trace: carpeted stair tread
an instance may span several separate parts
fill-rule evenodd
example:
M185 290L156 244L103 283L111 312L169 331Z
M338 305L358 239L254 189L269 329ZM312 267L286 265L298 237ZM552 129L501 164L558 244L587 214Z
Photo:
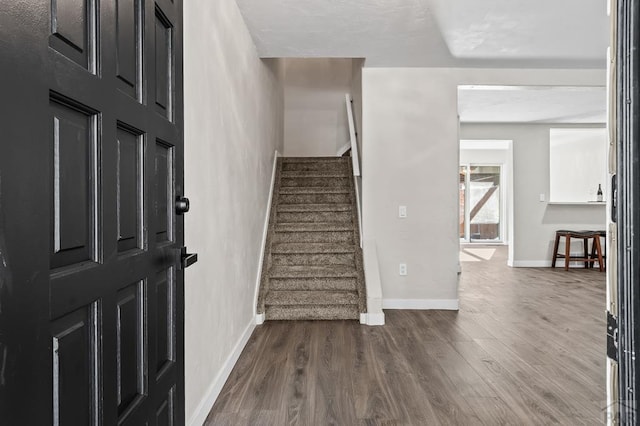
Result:
M280 205L278 208L278 213L285 212L339 212L352 211L351 204L341 203L308 204L305 203L301 204L290 204Z
M353 291L270 291L266 298L265 303L267 306L280 305L315 305L319 306L328 305L358 305L358 299L357 292Z
M344 168L344 170L329 170L325 171L321 170L298 170L282 171L281 178L343 178L347 177L350 178L350 176L347 168Z
M341 265L321 266L323 265L279 265L277 266L272 266L269 275L272 278L356 278L358 275L357 271L353 266Z
M283 189L296 188L323 188L342 189L349 192L349 181L347 177L296 177L294 178L281 178L281 192Z
M293 222L289 223L278 223L275 227L275 233L294 232L325 232L348 231L353 231L353 224L350 222L317 222L313 223L297 222Z
M357 285L354 277L339 278L337 277L321 277L303 278L270 278L269 287L270 291L353 291L357 291Z
M356 245L323 243L276 243L272 245L272 253L281 254L306 253L310 254L317 253L331 254L334 253L356 253Z
M352 160L347 157L283 157L281 161L285 164L296 163L347 163Z
M309 203L315 204L330 203L347 203L352 201L353 199L351 194L347 192L334 193L326 192L306 193L302 193L288 193L280 194L278 201L279 205Z
M309 187L280 187L280 194L350 194L350 190L348 188L334 187L311 186Z
M328 265L332 266L339 265L348 266L355 265L355 253L278 253L272 252L271 261L272 267L281 266L319 266Z
M331 243L340 243L353 244L355 240L355 236L353 230L346 231L330 231L310 232L306 231L282 232L274 232L273 237L273 243Z
M268 320L359 320L360 314L357 305L340 305L336 306L270 306L265 309L265 318Z
M352 222L352 211L332 212L284 212L278 211L276 219L277 223L307 223L326 222L331 221L348 223Z

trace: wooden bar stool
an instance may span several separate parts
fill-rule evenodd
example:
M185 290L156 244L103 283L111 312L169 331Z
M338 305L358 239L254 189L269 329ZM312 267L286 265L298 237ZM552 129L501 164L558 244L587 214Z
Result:
M603 259L600 241L601 231L583 231L557 230L554 245L554 251L551 266L555 268L557 258L563 258L565 261L565 271L568 271L570 261L582 261L585 265L585 269L597 261L601 272L604 270ZM583 256L571 256L570 248L572 239L583 239ZM564 253L558 253L559 244L562 237L565 237L565 248ZM589 239L593 240L591 253L589 250Z
M600 237L604 238L604 245L600 244L602 252L602 256L601 254L603 264L602 267L606 269L606 254L607 250L606 247L607 239L607 235L605 230L594 231L599 235L594 239L594 244L592 244L591 257L596 258L597 257L595 239L600 240ZM593 267L593 262L590 266ZM600 260L597 261L600 263Z

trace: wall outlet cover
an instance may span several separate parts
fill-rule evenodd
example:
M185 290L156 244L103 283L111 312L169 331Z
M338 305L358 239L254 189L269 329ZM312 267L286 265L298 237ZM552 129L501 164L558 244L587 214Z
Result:
M399 218L406 218L407 216L407 207L405 206L399 206Z
M402 276L407 276L408 273L407 268L407 264L403 263L402 262L399 266L399 274Z

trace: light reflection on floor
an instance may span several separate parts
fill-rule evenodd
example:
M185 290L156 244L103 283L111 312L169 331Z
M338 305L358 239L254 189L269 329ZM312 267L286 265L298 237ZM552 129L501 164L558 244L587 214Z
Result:
M496 252L496 248L483 248L463 247L460 252L460 262L477 262L485 260L490 260Z

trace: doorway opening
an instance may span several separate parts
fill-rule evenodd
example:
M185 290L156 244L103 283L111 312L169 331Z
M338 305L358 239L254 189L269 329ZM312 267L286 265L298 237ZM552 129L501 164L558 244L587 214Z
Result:
M512 222L511 214L513 210L510 206L512 202L512 140L461 140L459 155L459 235L461 246L461 261L472 260L478 257L484 259L494 253L496 245L508 245L507 254L508 265L513 255L510 239ZM485 248L481 246L495 246Z
M460 237L462 242L479 243L502 243L503 234L503 204L504 200L502 180L502 164L489 164L485 165L475 164L465 164L460 166Z

